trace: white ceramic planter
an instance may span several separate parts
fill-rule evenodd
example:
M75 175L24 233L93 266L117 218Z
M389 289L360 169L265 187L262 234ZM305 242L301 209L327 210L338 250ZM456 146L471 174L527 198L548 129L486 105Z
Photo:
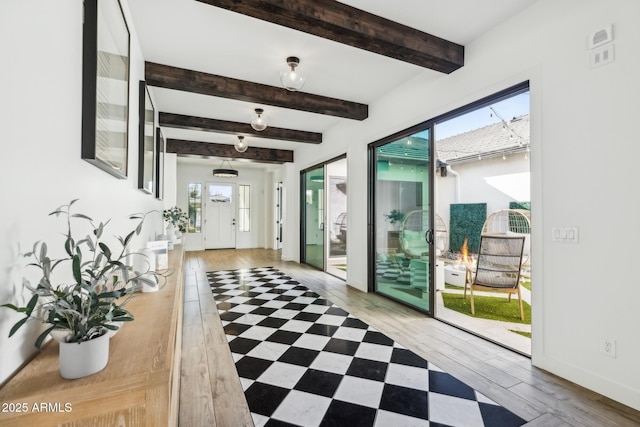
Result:
M109 345L110 337L108 333L105 333L99 337L80 343L71 342L73 343L59 342L59 355L60 373L63 378L70 379L74 379L84 377L98 372L105 368L107 364L109 356Z
M107 334L109 335L109 339L110 338L117 334L123 326L124 322L112 322L113 325L118 326L118 329L116 330L108 330Z
M166 233L168 237L170 242L175 243L177 239L176 232L177 234L177 231L175 227L171 224L169 224L166 229Z

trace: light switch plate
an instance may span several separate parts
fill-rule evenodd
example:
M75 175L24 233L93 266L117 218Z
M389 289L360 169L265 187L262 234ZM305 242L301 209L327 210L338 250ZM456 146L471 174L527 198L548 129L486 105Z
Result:
M552 230L552 241L560 243L574 243L574 244L579 242L579 228L576 226L553 226L551 232Z

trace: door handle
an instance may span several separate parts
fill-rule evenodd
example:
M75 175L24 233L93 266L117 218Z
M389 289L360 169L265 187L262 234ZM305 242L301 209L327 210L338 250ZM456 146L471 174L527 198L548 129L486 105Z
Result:
M433 229L429 229L425 234L425 239L428 244L433 244L434 231Z

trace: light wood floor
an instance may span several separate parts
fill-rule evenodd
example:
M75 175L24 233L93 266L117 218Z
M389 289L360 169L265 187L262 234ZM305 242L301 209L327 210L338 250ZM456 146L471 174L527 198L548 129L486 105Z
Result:
M274 266L392 338L528 421L527 427L585 426L640 426L640 412L632 409L532 366L529 359L459 330L378 295L361 292L345 285L343 281L306 266L291 262L281 262L278 251L249 249L245 250L215 250L187 253L185 259L185 292L179 426L206 426L229 427L253 425L207 280L205 272L217 270L267 266Z

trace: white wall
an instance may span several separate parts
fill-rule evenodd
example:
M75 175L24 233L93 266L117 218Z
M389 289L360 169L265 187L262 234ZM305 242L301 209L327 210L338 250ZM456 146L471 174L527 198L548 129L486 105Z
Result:
M485 178L495 176L516 174L530 171L530 164L524 153L510 154L505 161L499 157L454 165L450 168L460 176L456 178L450 171L446 177L436 176L436 211L441 217L450 232L450 205L454 203L487 203L487 216L498 210L508 209L510 201L530 201L528 200L517 200L488 184ZM456 180L458 180L459 190L459 200L456 202ZM460 248L452 248L453 252Z
M271 189L267 188L266 187L265 192L267 203L265 206L265 212L267 223L273 225L270 227L266 227L265 234L267 243L266 247L272 249L279 249L276 241L277 235L277 228L280 225L275 223L276 219L276 187L277 183L282 182L283 167L277 167L276 169L269 172L267 182L271 185ZM266 209L267 206L271 206L271 209ZM281 190L286 192L286 189Z
M283 261L294 261L299 262L300 258L299 243L300 245L300 223L299 219L300 205L300 199L299 195L300 189L299 181L300 177L299 173L301 169L298 169L297 166L291 163L287 163L283 165L283 173L282 180L284 189L283 196L283 203L284 207L283 216L283 237L281 257Z
M635 308L640 292L639 280L630 272L637 256L640 228L634 226L640 209L637 184L630 174L637 161L637 117L640 113L637 96L640 91L640 26L636 25L640 12L640 2L633 0L540 0L527 10L494 29L467 47L465 65L462 69L433 81L426 78L428 72L409 81L370 105L370 117L362 123L346 122L325 133L323 145L297 149L295 170L287 170L287 178L293 178L302 169L341 153L347 140L350 191L348 204L349 248L348 284L364 290L367 283L366 260L367 175L366 144L523 81L531 81L532 258L537 261L533 266L533 322L532 361L536 365L640 410L640 371L637 367L640 351L637 328L640 323L640 312ZM595 70L588 69L587 35L609 24L615 25L615 63ZM579 226L580 243L571 245L551 242L551 226ZM599 341L602 336L617 341L617 358L609 358L599 353ZM297 234L292 232L287 250L289 256L296 256ZM296 219L298 204L288 203L287 212L290 222ZM295 180L290 180L288 194L297 197L298 187Z
M164 169L165 183L163 195L163 200L165 208L169 208L177 205L177 155L173 153L166 153L164 157ZM187 212L185 202L184 206L181 206L184 212Z
M137 189L138 105L138 81L144 78L143 60L134 30L131 39L130 104L128 168L128 180L119 180L81 159L82 1L11 0L0 2L0 43L6 64L0 68L0 107L1 127L4 137L0 159L0 203L2 207L0 232L0 302L25 303L21 284L23 275L33 280L39 278L29 269L24 270L24 259L19 254L28 251L36 240L47 241L53 255L60 256L64 223L47 214L59 206L77 198L77 210L99 220L113 219L107 231L115 235L129 231L131 224L126 218L131 213L159 210L148 218L142 234L133 245L141 245L162 229L161 202ZM9 339L8 334L12 325L22 317L0 307L0 384L37 350L32 346L41 326L34 323ZM123 2L128 15L127 3Z
M251 207L251 226L249 232L236 231L236 248L240 249L247 248L263 248L272 247L272 241L267 239L274 234L273 213L273 179L279 179L279 174L272 171L248 167L239 167L239 163L233 164L233 168L239 170L239 176L235 178L216 178L212 176L212 170L221 164L218 160L193 162L189 160L185 161L177 160L177 179L176 194L177 206L188 212L188 184L194 182L203 184L203 197L206 197L206 182L215 182L233 183L237 185L250 185ZM204 224L202 233L187 233L185 250L204 250ZM204 210L206 207L203 200L203 220L206 214Z

